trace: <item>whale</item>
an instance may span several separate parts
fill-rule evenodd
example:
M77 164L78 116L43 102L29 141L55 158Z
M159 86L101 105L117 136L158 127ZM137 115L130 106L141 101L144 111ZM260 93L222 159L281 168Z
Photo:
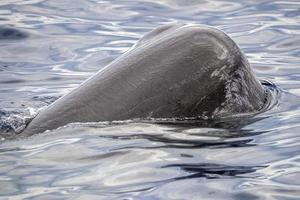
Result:
M245 55L236 43L224 32L211 26L196 24L173 23L159 26L142 37L132 48L103 68L79 86L53 103L45 109L39 112L27 126L22 134L27 136L53 129L75 122L93 122L123 120L133 119L172 118L178 119L185 118L201 118L220 119L241 114L257 113L264 108L268 96L266 90L256 77Z

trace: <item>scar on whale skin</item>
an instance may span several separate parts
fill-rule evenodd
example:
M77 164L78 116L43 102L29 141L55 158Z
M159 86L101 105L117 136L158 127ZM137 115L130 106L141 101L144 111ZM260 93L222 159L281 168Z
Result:
M253 73L245 56L235 42L227 35L218 29L203 25L188 25L177 23L158 27L144 36L135 46L108 65L71 92L61 98L39 113L28 125L22 134L27 136L53 129L74 122L91 122L121 120L137 118L143 119L148 118L181 118L205 116L216 119L244 113L255 113L264 107L267 93Z

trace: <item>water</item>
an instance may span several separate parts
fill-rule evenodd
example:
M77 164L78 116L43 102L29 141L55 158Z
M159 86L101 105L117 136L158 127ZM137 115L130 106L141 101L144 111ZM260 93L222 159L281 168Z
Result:
M300 193L300 96L299 60L300 50L300 5L298 1L226 1L160 0L138 1L58 0L1 0L0 5L0 123L2 142L0 146L0 199L170 199L299 199ZM76 87L84 80L130 48L144 34L159 25L177 21L206 24L220 28L231 36L240 46L246 54L259 79L273 82L277 87L273 89L273 108L252 118L212 122L133 121L72 124L47 133L20 140L4 141L23 128L25 123L41 109Z

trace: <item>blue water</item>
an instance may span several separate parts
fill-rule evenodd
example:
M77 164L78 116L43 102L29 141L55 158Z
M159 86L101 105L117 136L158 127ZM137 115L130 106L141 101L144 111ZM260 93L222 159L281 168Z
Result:
M2 141L0 145L0 199L143 199L147 200L168 199L300 199L300 84L300 5L299 1L280 1L268 0L264 1L170 0L105 1L95 0L0 0L0 133ZM273 82L276 86L273 92L273 105L271 109L252 118L232 121L207 122L203 123L183 121L179 123L163 121L143 122L133 121L72 124L50 132L19 140L6 140L24 127L25 123L41 109L76 87L84 80L126 51L146 33L159 25L177 21L209 25L217 27L229 34L247 55L252 67L259 79Z

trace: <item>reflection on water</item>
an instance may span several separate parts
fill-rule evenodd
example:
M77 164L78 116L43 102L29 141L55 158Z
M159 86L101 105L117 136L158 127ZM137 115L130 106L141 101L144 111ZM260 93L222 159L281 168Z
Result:
M27 37L27 35L21 31L17 29L5 27L0 27L0 40L12 40L23 39Z
M298 135L300 118L299 102L300 92L299 66L300 32L300 5L298 1L234 1L202 0L198 1L164 0L113 1L87 0L1 0L0 8L0 136L8 138L14 135L38 111L75 87L88 77L129 49L144 34L159 25L177 21L212 25L224 30L236 41L245 52L259 79L272 81L280 88L280 92L271 85L267 86L273 90L274 100L272 109L251 119L231 119L220 121L158 121L72 124L51 132L20 140L5 141L0 144L0 198L7 199L298 199L300 195L300 139Z

